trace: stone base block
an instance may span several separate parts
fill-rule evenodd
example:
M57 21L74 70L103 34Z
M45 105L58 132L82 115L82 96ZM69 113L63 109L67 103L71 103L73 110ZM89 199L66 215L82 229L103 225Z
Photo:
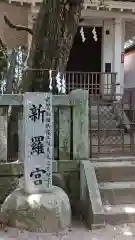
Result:
M50 192L39 194L35 194L27 195L24 190L19 188L12 192L6 199L3 204L1 208L1 216L4 220L9 222L9 226L22 228L23 229L34 232L44 232L51 233L60 231L70 226L71 224L71 211L69 199L66 193L60 188L56 186L53 186Z

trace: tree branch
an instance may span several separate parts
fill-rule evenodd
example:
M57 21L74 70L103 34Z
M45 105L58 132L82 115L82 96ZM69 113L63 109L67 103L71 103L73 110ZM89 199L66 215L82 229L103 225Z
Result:
M5 46L5 45L0 37L0 46L4 48Z
M14 25L8 18L7 14L4 14L4 20L7 25L11 28L16 29L18 31L26 31L30 34L33 35L33 31L29 28L21 25Z

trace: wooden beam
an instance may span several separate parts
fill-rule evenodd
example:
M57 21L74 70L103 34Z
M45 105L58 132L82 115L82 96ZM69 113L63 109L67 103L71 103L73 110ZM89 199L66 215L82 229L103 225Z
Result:
M131 10L135 9L135 2L131 2L127 1L126 2L120 1L111 1L105 0L104 4L102 5L101 6L101 1L99 0L92 1L84 0L84 8L86 9L88 7L96 7L96 9L98 8L99 10L104 8L105 7L109 9L107 10L112 9L119 9L121 12L121 9L129 10L133 11ZM21 5L26 4L31 4L32 6L36 6L36 4L38 4L42 2L42 0L33 0L35 1L31 0L8 0L10 4L13 3L20 3Z
M81 17L85 19L95 19L93 18L100 19L112 19L116 18L128 20L135 20L135 14L131 13L133 12L129 13L112 11L107 10L109 11L103 10L104 11L98 10L100 11L89 9L85 9L87 10L82 10L82 12Z
M114 9L119 9L121 12L121 9L130 10L135 9L135 2L125 1L126 2L120 1L111 1L105 0L102 6L100 3L102 1L98 0L97 0L87 3L87 7L98 7L99 9L99 10L104 8L105 6L108 10L109 8Z

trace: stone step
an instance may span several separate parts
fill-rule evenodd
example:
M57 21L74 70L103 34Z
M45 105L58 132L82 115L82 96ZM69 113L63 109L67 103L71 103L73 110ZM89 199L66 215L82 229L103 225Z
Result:
M135 181L131 181L127 182L100 182L99 184L99 188L102 190L115 190L119 189L117 190L126 189L134 189L135 187Z
M128 156L124 158L113 158L114 160L113 162L111 158L110 159L108 158L99 159L98 162L93 159L93 164L95 169L96 175L98 182L118 182L135 181L135 158L133 157L128 157ZM129 158L129 162L128 160Z
M124 165L128 164L130 162L135 163L135 156L128 155L126 156L110 156L95 158L93 157L91 160L91 161L94 165L95 167L98 166L100 167L105 166L106 163L109 168L110 164L112 164L111 166L112 168L112 165L115 166L113 165L118 163L119 164L123 163L122 164L124 163Z
M103 203L106 204L116 205L123 204L131 204L135 202L135 181L133 182L113 182L115 183L109 182L107 183L103 182L99 183L99 187L102 200Z
M94 158L91 160L95 170L96 175L98 182L99 190L104 210L104 214L103 221L108 224L122 224L126 223L135 222L135 166L135 157L128 156L126 157L103 157L98 159Z
M115 225L118 224L130 223L135 222L135 204L122 204L118 205L115 205L117 206L111 205L104 205L104 218L107 224Z

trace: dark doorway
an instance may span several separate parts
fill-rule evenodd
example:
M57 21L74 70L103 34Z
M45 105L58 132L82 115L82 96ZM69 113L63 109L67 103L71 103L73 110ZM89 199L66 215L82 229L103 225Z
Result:
M92 32L93 28L88 27L84 27L84 33L86 38L86 42L82 42L82 38L80 32L80 28L82 27L79 27L75 37L74 40L67 65L67 69L66 70L70 72L101 72L101 48L102 32L102 28L100 27L96 27L96 31L98 40L96 42L93 38L93 34ZM85 74L85 80L84 78L84 74L81 74L81 81L80 78L80 74L75 73L74 76L76 75L77 77L77 81L75 78L74 80L76 85L78 80L78 85L79 86L75 86L76 88L83 84L83 85L88 86L85 88L89 89L92 87L93 90L93 85L89 88L88 84L94 84L94 82L99 85L100 83L100 78L99 74L94 74L96 75L89 74L89 81L86 76L88 74ZM73 86L71 77L68 77L66 84L69 85L69 84ZM82 81L82 84L79 82Z

